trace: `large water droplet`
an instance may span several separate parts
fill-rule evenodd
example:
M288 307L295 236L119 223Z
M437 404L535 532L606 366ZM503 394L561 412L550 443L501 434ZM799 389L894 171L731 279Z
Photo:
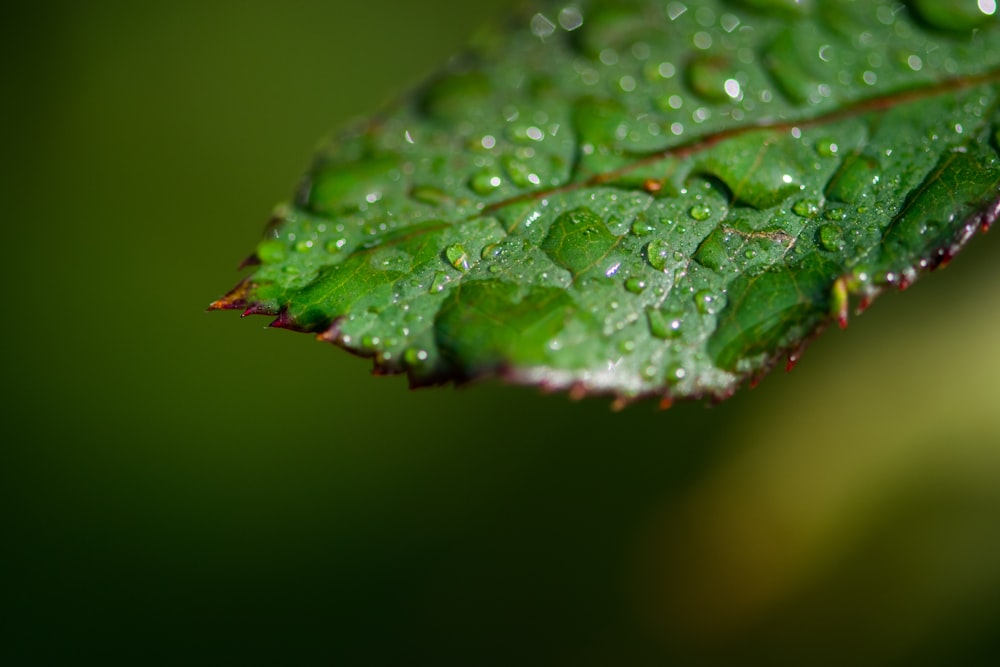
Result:
M909 6L924 22L936 28L952 31L967 31L983 25L990 21L997 11L997 3L993 0L909 0Z
M505 156L502 161L503 167L512 182L519 187L526 188L539 185L541 181L538 175L527 165L511 156Z
M469 256L463 246L456 243L448 246L445 250L445 255L449 263L455 268L463 272L468 271L469 267Z
M687 81L692 90L705 100L716 103L738 98L740 94L738 82L733 78L731 65L727 59L717 56L703 56L692 61L686 72ZM735 85L729 83L729 81L733 81Z
M704 314L714 314L720 311L723 304L720 296L710 290L702 290L697 292L694 296L696 306L699 311Z
M283 261L287 255L286 247L284 243L276 239L269 239L260 242L256 249L256 254L262 263L267 264L277 263Z
M711 217L712 211L710 207L706 204L699 204L692 207L689 211L689 215L696 221L704 221Z
M832 252L837 252L843 249L844 245L843 238L843 232L840 226L835 224L823 224L820 228L818 233L820 244L825 250Z
M421 185L414 187L411 191L411 197L422 203L437 206L445 205L452 201L451 197L446 193L438 188L431 186Z
M478 71L449 74L430 84L421 101L422 108L430 116L439 120L452 121L462 118L472 110L477 108L491 95L491 85L487 75Z
M820 208L819 204L815 200L809 199L804 199L793 204L792 209L795 214L805 218L811 218L815 217L819 214Z
M657 239L650 242L646 248L647 258L650 264L656 269L663 272L667 267L669 260L673 254L673 249L667 241L661 239Z
M411 347L406 349L404 353L404 360L408 366L415 367L427 361L429 357L428 351L420 348Z
M839 147L835 139L829 138L823 138L816 142L816 152L822 157L833 157L837 155L839 150Z
M624 284L626 290L634 294L640 294L645 290L648 284L644 279L633 277L626 280Z
M443 291L450 280L449 276L443 272L437 272L432 281L429 290L431 294L437 293Z
M488 170L477 172L470 180L470 187L475 193L486 196L496 190L502 183L501 177L495 172Z
M639 218L632 224L631 229L632 234L639 237L648 235L656 229L647 219Z
M681 333L682 320L680 315L676 313L669 313L656 309L651 308L646 311L647 319L651 334L656 337L662 339L670 339L678 337Z

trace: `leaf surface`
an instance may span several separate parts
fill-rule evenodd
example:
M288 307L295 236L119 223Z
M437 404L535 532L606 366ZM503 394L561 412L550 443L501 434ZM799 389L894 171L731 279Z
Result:
M595 0L542 6L477 41L470 53L393 108L341 134L321 150L293 202L280 207L249 262L254 271L212 307L276 316L273 325L307 332L375 360L377 372L408 374L415 385L496 375L552 388L635 397L723 397L788 355L793 361L806 342L833 319L845 323L852 294L863 306L886 287L909 285L919 272L947 261L978 228L988 227L997 215L1000 181L1000 32L994 2L714 0L610 2Z

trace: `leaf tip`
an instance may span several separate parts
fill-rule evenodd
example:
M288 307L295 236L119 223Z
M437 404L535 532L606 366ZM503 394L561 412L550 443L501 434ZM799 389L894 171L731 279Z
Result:
M207 309L208 311L241 309L248 306L247 298L251 289L251 285L248 279L244 279L222 297L212 302Z

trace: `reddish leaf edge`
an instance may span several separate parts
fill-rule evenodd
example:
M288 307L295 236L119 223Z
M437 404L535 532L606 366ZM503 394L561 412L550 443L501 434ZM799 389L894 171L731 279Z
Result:
M565 392L574 401L595 397L611 397L611 410L619 411L639 402L656 399L660 410L669 409L676 400L704 400L714 406L733 396L738 389L746 385L753 389L780 364L789 372L798 364L809 345L835 322L842 329L847 329L851 313L859 317L883 294L890 291L905 291L923 275L946 267L976 235L987 232L1000 217L1000 190L997 197L965 220L949 240L903 271L888 273L879 278L863 280L853 272L844 273L830 285L832 307L827 316L800 343L776 350L767 356L759 368L749 372L735 373L736 381L724 390L681 397L672 395L669 390L643 392L631 394L591 387L579 379L558 379L567 372L543 366L517 367L508 365L468 372L453 367L430 375L416 375L410 367L391 366L379 360L376 353L351 347L344 343L339 331L344 317L335 318L325 330L318 332L297 326L284 309L276 310L251 299L256 283L247 276L222 297L212 302L206 310L242 310L241 317L260 315L274 318L267 327L316 334L317 340L335 345L356 356L373 359L372 374L380 376L407 375L410 388L415 389L452 384L461 387L493 379L524 386L535 386L545 394ZM252 265L252 256L240 264L240 268Z

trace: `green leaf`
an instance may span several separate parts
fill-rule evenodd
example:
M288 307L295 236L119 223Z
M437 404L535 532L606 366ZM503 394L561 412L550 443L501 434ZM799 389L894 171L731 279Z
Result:
M272 325L307 332L374 360L379 373L408 373L414 385L498 375L520 382L620 396L726 397L746 378L759 376L786 355L793 361L808 340L835 318L845 324L852 295L864 306L887 287L909 285L921 271L947 262L975 231L997 217L1000 182L1000 31L993 2L727 0L614 2L595 0L545 6L516 18L506 32L481 37L473 51L396 106L339 136L322 149L292 204L280 207L250 262L255 270L214 306L277 316Z

